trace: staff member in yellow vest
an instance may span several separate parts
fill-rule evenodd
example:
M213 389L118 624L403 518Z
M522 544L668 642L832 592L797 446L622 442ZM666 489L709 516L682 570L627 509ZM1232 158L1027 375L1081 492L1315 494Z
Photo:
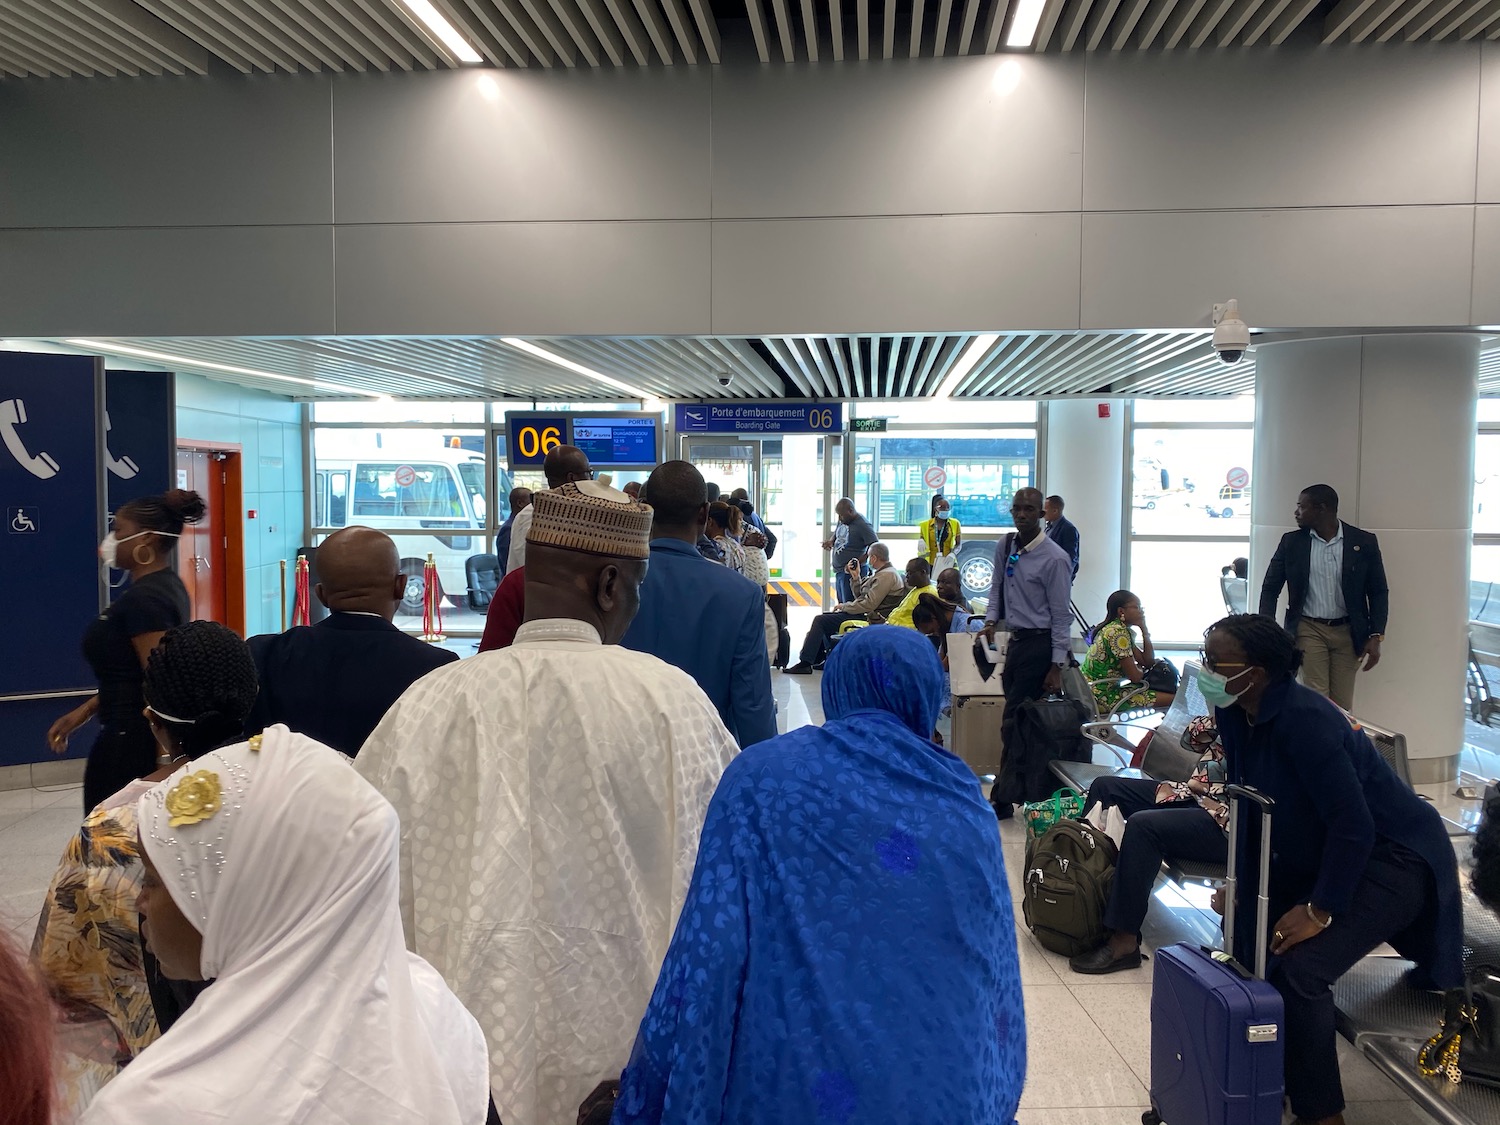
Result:
M951 503L939 492L933 496L930 507L930 518L919 523L919 542L921 557L928 563L932 574L957 565L956 554L962 538L961 527L958 520L951 515Z

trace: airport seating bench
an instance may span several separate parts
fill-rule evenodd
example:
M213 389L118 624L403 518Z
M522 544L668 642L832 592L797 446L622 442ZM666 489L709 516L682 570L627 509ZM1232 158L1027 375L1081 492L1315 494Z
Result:
M1404 980L1411 963L1394 956L1369 956L1353 968L1334 987L1339 1032L1430 1116L1446 1125L1500 1125L1500 1090L1471 1083L1449 1084L1445 1078L1425 1078L1417 1071L1416 1056L1423 1042L1436 1030L1443 1003L1437 994L1413 989ZM1464 889L1464 970L1480 965L1500 965L1500 921Z
M1096 748L1094 761L1085 763L1053 761L1051 771L1067 785L1085 793L1093 780L1102 775L1146 777L1159 781L1187 781L1202 754L1184 742L1189 723L1194 716L1209 714L1209 708L1196 686L1197 663L1185 663L1180 687L1169 708L1154 726L1144 722L1118 722L1106 720L1083 725L1083 733L1106 753L1118 759L1117 765L1097 761L1101 751ZM1411 784L1405 736L1359 721L1383 757L1407 785ZM1186 861L1168 861L1163 864L1163 873L1175 883L1217 883L1225 879L1224 865ZM1119 743L1120 732L1128 727L1153 732L1139 769L1131 769Z

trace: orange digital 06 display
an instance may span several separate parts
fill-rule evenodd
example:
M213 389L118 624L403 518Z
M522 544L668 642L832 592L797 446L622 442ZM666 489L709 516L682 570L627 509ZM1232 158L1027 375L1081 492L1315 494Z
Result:
M569 443L569 417L565 414L522 414L506 413L507 459L512 470L521 467L541 467L548 452L560 445Z

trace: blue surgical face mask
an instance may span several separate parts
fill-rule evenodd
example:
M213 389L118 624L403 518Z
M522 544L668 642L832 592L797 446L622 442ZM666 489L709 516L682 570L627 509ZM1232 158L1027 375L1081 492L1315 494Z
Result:
M1246 668L1232 677L1227 678L1221 674L1200 667L1197 672L1196 680L1198 688L1207 703L1215 707L1228 707L1234 704L1248 687L1233 692L1228 689L1228 683L1247 674L1252 669Z

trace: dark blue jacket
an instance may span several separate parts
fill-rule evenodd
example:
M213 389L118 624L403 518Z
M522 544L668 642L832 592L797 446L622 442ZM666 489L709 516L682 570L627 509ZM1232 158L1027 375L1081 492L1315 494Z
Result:
M1377 538L1374 534L1343 522L1344 540L1341 582L1354 652L1362 656L1371 633L1385 633L1389 607L1389 589ZM1284 534L1265 572L1259 606L1259 614L1274 618L1276 605L1283 585L1288 589L1288 605L1284 618L1284 627L1295 638L1302 615L1310 577L1311 531L1301 529Z
M1463 984L1461 949L1463 927L1461 899L1455 855L1438 813L1405 784L1379 754L1371 740L1323 696L1289 679L1266 688L1254 726L1239 706L1217 709L1216 719L1225 750L1226 776L1257 788L1275 801L1272 825L1271 921L1295 903L1308 901L1336 916L1347 911L1379 835L1416 853L1431 868L1439 907L1389 943L1402 955L1416 962L1423 983L1443 989Z
M379 617L335 612L316 624L251 638L248 643L259 679L259 693L245 726L248 735L278 723L354 757L390 707L410 685L434 669L459 659L456 653L422 642Z
M1058 520L1048 525L1046 534L1070 556L1072 575L1076 579L1080 564L1080 546L1081 536L1076 526L1064 516L1060 516Z
M621 642L625 648L652 654L690 674L716 707L727 728L743 748L777 735L764 628L765 593L748 579L722 565L705 560L693 545L669 537L651 540L649 566L641 588L639 612Z
M499 563L499 571L502 578L507 571L508 557L513 535L513 527L517 513L513 511L497 531L495 543L495 554Z

